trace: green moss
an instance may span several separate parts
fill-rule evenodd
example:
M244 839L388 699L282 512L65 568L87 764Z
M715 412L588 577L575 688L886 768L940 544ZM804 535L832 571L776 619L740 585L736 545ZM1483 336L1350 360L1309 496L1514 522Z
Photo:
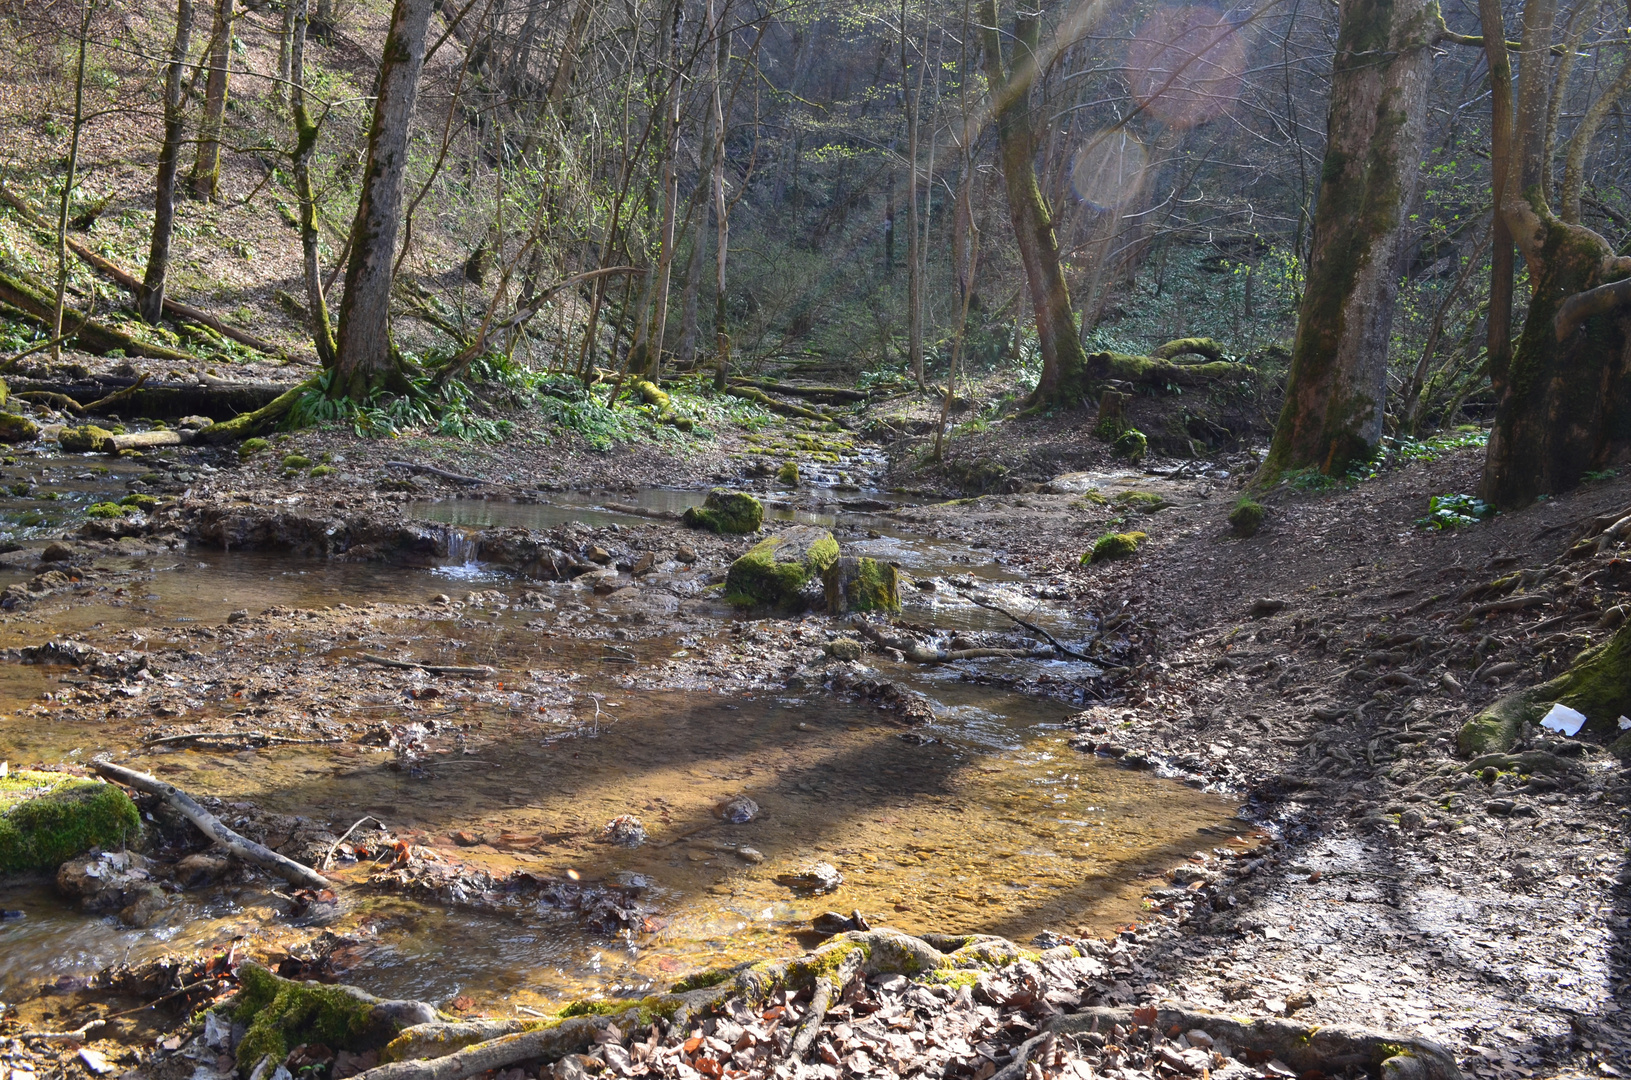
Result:
M631 1007L627 1001L595 1001L580 999L570 1003L557 1012L557 1016L563 1019L579 1016L607 1016L626 1011Z
M1130 462L1135 463L1141 462L1147 451L1148 441L1144 433L1134 428L1128 428L1117 437L1112 445L1113 451L1120 456L1127 458Z
M64 452L78 453L83 452L107 452L114 432L98 426L88 424L76 427L64 427L58 436L58 442Z
M309 475L314 478L319 478L334 475L338 472L336 469L329 465L324 464L312 468Z
M1117 494L1113 500L1116 505L1137 511L1146 512L1154 512L1170 505L1165 498L1154 493L1134 490Z
M309 457L295 452L284 457L281 465L287 470L303 470L311 467L313 463Z
M1144 532L1107 533L1096 541L1091 550L1083 555L1080 560L1081 564L1087 565L1129 557L1136 553L1147 536Z
M232 1017L248 1027L236 1053L240 1069L248 1071L266 1055L281 1064L292 1047L304 1043L320 1043L334 1050L361 1050L377 1028L373 1013L373 1002L359 996L348 987L284 980L258 964L244 963L238 972L241 989Z
M63 774L19 770L0 779L0 874L30 869L51 868L93 847L117 847L138 834L141 822L135 806L121 788L97 780Z
M980 972L974 969L939 969L928 974L927 981L957 989L964 987L972 988L978 981Z
M1260 529L1266 513L1265 508L1259 503L1247 496L1243 496L1229 514L1228 520L1235 534L1243 538L1251 537Z
M636 378L631 381L631 390L650 406L657 421L683 431L692 431L693 423L690 418L680 415L673 410L671 397L655 384L646 379Z
M9 443L29 442L38 438L39 432L38 425L30 419L13 413L0 411L0 442Z
M159 505L159 499L151 495L138 493L134 493L119 499L119 505L138 509L144 511L151 511Z
M87 517L98 519L113 519L122 517L131 510L116 503L108 502L102 502L89 505L85 512Z
M788 538L794 530L765 538L731 565L724 584L727 601L742 607L770 605L789 609L804 606L801 594L808 583L823 574L839 560L839 546L829 533L806 525L812 536L819 531L819 538L807 543L807 537Z
M864 557L844 557L827 570L824 576L825 597L830 614L873 611L898 612L900 608L898 569L891 564Z
M796 486L800 480L799 471L797 463L792 461L787 461L778 469L777 479L780 484L791 486Z
M763 506L750 494L717 488L709 493L703 506L688 508L682 517L682 523L689 527L721 534L748 534L759 531L763 520Z
M730 968L714 969L690 975L672 985L671 992L677 994L717 986L731 979L741 968Z
M1582 653L1565 673L1546 683L1504 697L1466 723L1458 733L1458 748L1466 755L1507 751L1514 744L1525 722L1537 724L1553 704L1562 704L1587 716L1583 731L1608 739L1618 735L1617 721L1620 715L1631 715L1631 623L1625 624L1607 641Z
M241 458L247 458L255 454L269 449L271 444L267 439L259 437L245 439L239 446L238 453Z

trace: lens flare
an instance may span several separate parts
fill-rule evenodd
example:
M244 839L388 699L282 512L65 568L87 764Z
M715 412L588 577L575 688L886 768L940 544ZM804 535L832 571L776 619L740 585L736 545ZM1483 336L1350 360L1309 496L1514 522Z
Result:
M1124 129L1102 131L1091 137L1075 154L1071 166L1071 185L1078 198L1102 211L1122 208L1135 200L1142 192L1149 159L1147 150L1137 136Z
M1127 59L1129 81L1133 94L1147 113L1172 127L1192 127L1222 114L1238 99L1246 57L1244 34L1217 9L1207 6L1185 6L1158 11L1143 23L1128 50Z

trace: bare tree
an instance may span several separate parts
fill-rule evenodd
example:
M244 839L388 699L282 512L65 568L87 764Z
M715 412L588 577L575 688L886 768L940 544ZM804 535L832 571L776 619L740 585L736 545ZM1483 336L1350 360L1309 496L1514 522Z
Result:
M235 0L218 0L211 42L206 57L208 68L203 116L201 121L195 159L188 184L197 196L208 199L215 198L219 183L221 140L227 98L230 90L231 43L236 12Z
M175 212L176 183L184 124L183 74L189 51L193 12L193 0L178 0L175 32L166 72L164 94L164 129L156 173L154 222L146 271L137 300L138 311L147 322L156 324L162 316Z

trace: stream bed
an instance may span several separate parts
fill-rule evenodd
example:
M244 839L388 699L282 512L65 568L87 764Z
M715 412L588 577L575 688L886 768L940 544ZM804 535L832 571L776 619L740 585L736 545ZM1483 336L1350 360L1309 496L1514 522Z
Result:
M48 724L37 703L60 688L60 669L0 665L0 759L20 764L85 762L99 754L137 752L132 763L190 792L326 822L335 833L369 816L403 839L479 871L609 883L638 893L643 914L633 929L598 934L556 910L476 911L350 888L337 922L345 978L377 994L545 1009L576 997L642 994L697 970L806 948L810 917L830 909L910 931L984 932L1026 941L1041 930L1106 933L1137 919L1160 874L1195 851L1250 842L1234 801L1071 749L1068 707L882 661L887 677L927 697L934 721L908 730L874 709L823 693L629 687L562 636L544 644L533 615L491 599L543 591L589 618L601 601L579 585L520 581L473 563L413 568L181 546L102 560L127 585L42 601L30 618L0 624L0 646L19 646L68 632L109 649L181 646L188 626L224 623L232 611L427 602L458 578L481 581L491 618L430 627L461 640L460 657L571 682L572 706L560 716L476 696L378 706L350 719L457 733L458 753L406 770L383 749L348 742L235 751L141 745L155 730L123 722ZM181 893L155 924L139 930L67 909L42 878L0 882L0 907L24 914L0 923L0 998L162 951L210 946L286 924L274 889L243 885ZM908 617L943 626L1004 627L1003 617L958 599L959 589L1001 590L1020 578L982 552L892 526L887 519L837 508L785 515L835 527L846 547L898 560L909 577L937 585L907 590ZM640 520L583 496L541 505L456 500L410 506L409 515L458 527L630 524ZM832 863L844 880L835 892L808 896L776 880L813 859ZM1032 618L1078 638L1087 627L1068 610L1012 592ZM605 824L623 814L639 818L648 838L632 849L605 841ZM641 663L684 653L686 638L658 636L626 647ZM700 500L699 493L651 490L638 505L671 512ZM750 798L759 812L745 823L725 821L717 808L733 796ZM327 655L344 646L314 633L282 644ZM30 573L30 549L15 553L0 585ZM740 618L721 610L712 631L724 634ZM353 884L367 875L366 861L340 871Z

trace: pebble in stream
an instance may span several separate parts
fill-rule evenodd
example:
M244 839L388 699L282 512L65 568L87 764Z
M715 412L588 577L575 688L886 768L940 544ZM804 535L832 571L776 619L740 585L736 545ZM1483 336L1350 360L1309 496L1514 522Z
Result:
M725 800L716 807L716 813L726 822L741 824L754 820L760 814L760 808L755 801L744 795L736 795Z

